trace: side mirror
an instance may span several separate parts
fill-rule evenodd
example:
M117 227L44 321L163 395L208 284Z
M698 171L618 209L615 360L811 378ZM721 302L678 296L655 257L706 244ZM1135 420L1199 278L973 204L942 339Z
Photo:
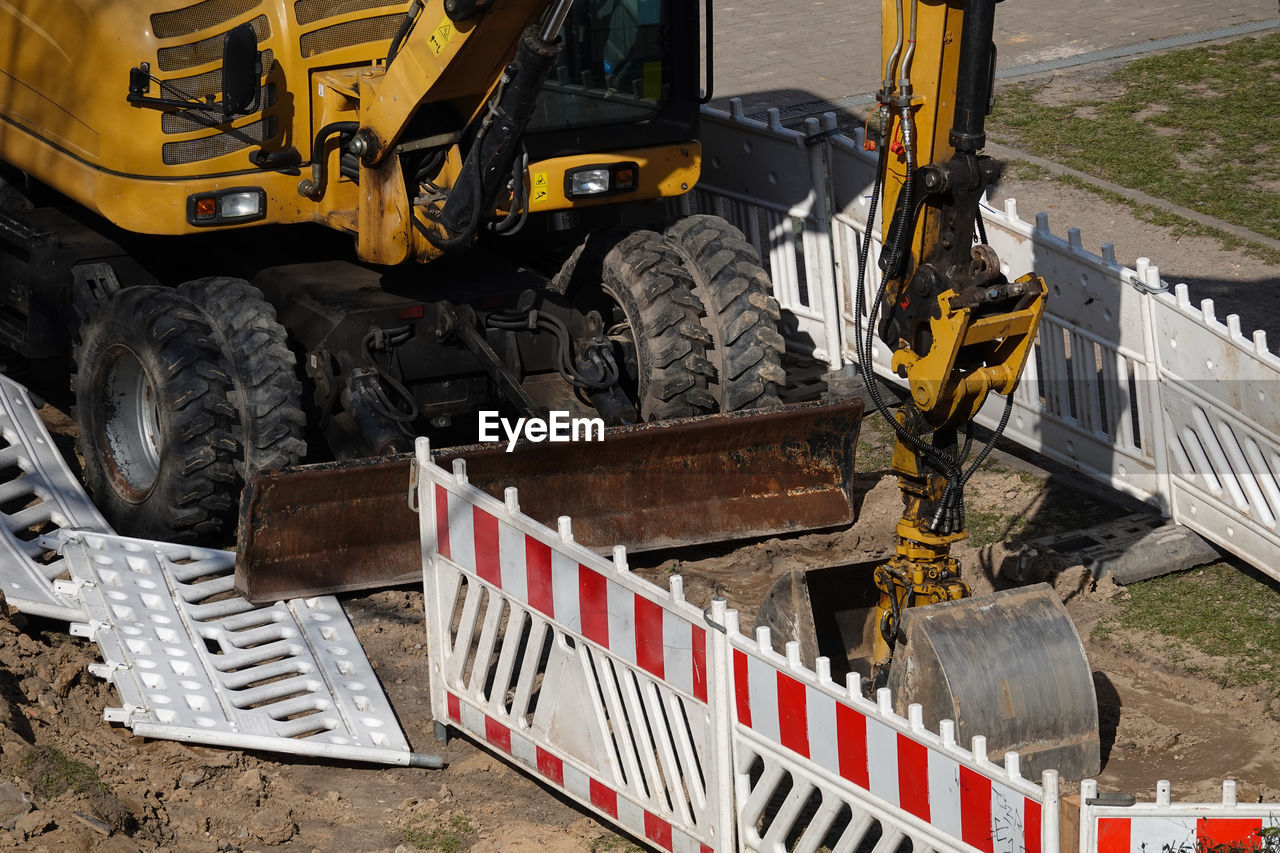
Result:
M252 26L247 23L236 27L228 33L224 42L222 72L222 111L227 118L248 112L257 103L262 73L261 56L257 48L257 36Z

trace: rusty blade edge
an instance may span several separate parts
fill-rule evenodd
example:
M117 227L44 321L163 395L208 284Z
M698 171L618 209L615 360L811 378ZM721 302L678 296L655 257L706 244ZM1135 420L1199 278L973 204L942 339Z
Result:
M521 443L509 454L502 443L456 447L433 453L436 463L447 469L456 458L465 460L469 482L499 499L508 485L518 488L522 512L551 527L560 515L572 517L576 541L603 552L620 543L632 552L839 526L853 522L853 458L863 405L854 400L831 404L799 404L772 410L680 419L607 430L604 442L569 444ZM260 476L244 491L239 528L236 590L254 602L372 588L416 581L421 571L418 518L406 503L411 456L407 455L294 467Z

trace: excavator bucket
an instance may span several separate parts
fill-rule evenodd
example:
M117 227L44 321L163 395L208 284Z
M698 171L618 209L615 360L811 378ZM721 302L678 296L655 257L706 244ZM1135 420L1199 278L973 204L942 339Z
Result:
M956 721L958 741L967 745L975 734L985 736L989 755L998 762L1006 751L1018 751L1022 773L1035 779L1043 769L1056 768L1065 779L1083 779L1100 770L1098 709L1091 670L1080 639L1061 601L1048 585L1040 584L951 602L907 609L903 614L888 677L898 713L905 714L909 704L921 704L927 726L935 732L942 718ZM755 624L769 627L776 647L798 641L802 658L810 667L817 656L829 658L834 678L852 670L869 677L873 618L877 592L871 577L877 562L792 572L779 579L758 609Z
M888 682L901 714L912 702L922 705L926 723L935 729L940 719L956 720L958 741L967 744L974 735L985 735L989 753L997 760L1008 750L1019 752L1023 774L1034 779L1045 769L1056 768L1064 779L1076 780L1095 775L1100 769L1098 705L1092 675L1080 637L1058 596L1045 583L1026 587L908 610L903 615Z
M522 512L552 527L560 515L572 517L575 541L603 552L620 543L632 552L848 525L854 520L853 469L862 405L857 399L831 404L811 404L666 421L607 430L603 442L522 444L509 453L503 444L444 449L435 456L441 466L465 459L469 482L500 498L505 487L518 487ZM415 581L421 574L418 516L409 506L410 459L409 455L286 468L258 478L245 491L241 508L236 575L236 591L255 602L379 587Z

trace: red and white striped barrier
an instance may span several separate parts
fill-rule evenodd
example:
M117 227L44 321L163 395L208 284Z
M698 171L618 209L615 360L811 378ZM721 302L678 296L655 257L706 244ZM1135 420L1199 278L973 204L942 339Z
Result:
M800 665L797 645L790 644L787 658L774 653L767 628L759 630L754 642L737 632L736 614L730 614L728 632L732 653L736 725L735 737L750 739L753 750L786 761L807 763L828 791L912 839L914 845L956 849L955 841L987 853L1048 853L1057 849L1057 777L1050 770L1042 787L1020 777L1016 752L1007 754L1002 768L987 760L984 738L976 738L971 751L956 745L954 724L944 720L939 737L925 730L919 706L912 706L906 720L893 713L890 691L881 689L874 704L863 698L856 674L844 688L830 681L827 661L820 659L817 674ZM749 840L754 831L740 822L740 833Z
M925 729L919 705L898 717L887 689L868 701L856 676L837 686L824 658L812 672L800 663L798 645L789 643L786 656L773 652L767 628L751 639L740 633L737 614L717 598L707 614L685 601L679 576L664 590L630 573L621 547L610 561L576 544L567 517L554 532L520 513L514 488L500 502L468 484L462 461L449 473L432 463L425 440L419 440L415 477L422 535L433 714L654 848L679 853L809 853L813 851L893 853L907 842L914 853L1060 853L1058 774L1047 770L1039 785L1020 776L1017 753L1007 753L1002 767L989 760L981 736L966 749L955 742L955 725L944 720L937 735ZM1082 783L1080 853L1194 853L1215 845L1241 843L1248 849L1275 850L1280 831L1280 806L1239 806L1228 782L1222 804L1171 805L1164 782L1153 805L1122 807L1097 803L1095 782Z
M587 558L592 565L545 540L527 532L461 495L435 484L434 503L438 554L461 568L564 627L703 702L707 701L706 629L665 607L648 592L637 592L615 579L618 572L592 553Z
M1239 804L1236 800L1236 786L1233 780L1224 781L1222 802L1209 804L1172 803L1169 781L1158 782L1155 803L1125 806L1107 805L1097 802L1097 782L1087 779L1081 786L1081 853L1197 853L1228 844L1231 849L1269 851L1280 849L1280 804Z
M568 518L553 532L520 513L515 489L501 502L468 484L461 461L450 474L432 463L425 440L419 440L416 475L422 528L433 715L487 745L601 816L659 849L682 853L726 853L733 849L728 730L727 676L712 674L728 658L721 640L709 638L701 611L683 600L682 578L673 578L668 592L628 573L624 549L615 549L612 562L574 543Z
M477 734L493 750L508 757L536 774L546 783L564 791L575 799L658 849L679 853L712 853L712 847L699 841L659 815L640 806L633 800L620 796L612 785L593 776L539 745L531 738L491 717L454 693L447 693L448 723L462 730Z

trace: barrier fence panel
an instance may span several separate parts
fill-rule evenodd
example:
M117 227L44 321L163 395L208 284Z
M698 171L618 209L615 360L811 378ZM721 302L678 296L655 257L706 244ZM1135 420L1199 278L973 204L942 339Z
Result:
M665 591L627 572L624 550L616 548L613 563L574 543L567 517L555 534L520 513L515 488L500 502L470 485L460 460L450 474L432 463L425 439L419 439L416 458L431 669L431 693L434 718L466 732L605 818L662 850L699 852L732 850L727 743L727 724L714 718L725 713L726 701L715 701L726 679L715 674L723 656L708 639L701 611L684 601L680 577Z
M1264 331L1245 338L1234 315L1224 325L1215 318L1212 300L1193 306L1186 285L1179 285L1175 293L1153 301L1152 307L1169 463L1169 483L1174 517L1216 543L1276 576L1280 571L1280 384L1280 357L1269 351Z
M1097 782L1086 779L1081 785L1080 853L1201 853L1208 850L1273 851L1280 849L1280 804L1239 804L1236 799L1236 783L1230 780L1223 782L1223 797L1220 803L1193 804L1172 802L1170 783L1164 780L1157 784L1156 802L1130 805L1105 805L1097 802Z
M772 650L768 629L759 629L754 641L739 633L736 613L728 612L725 627L732 654L734 709L733 741L738 828L741 849L755 852L872 850L878 853L979 850L988 853L1055 853L1059 849L1057 772L1046 771L1042 787L1020 777L1016 752L1006 754L1004 768L986 760L984 738L975 738L972 751L956 745L954 724L944 720L938 736L924 729L920 707L912 705L907 719L894 714L889 690L880 690L874 703L862 697L856 674L843 687L831 682L827 659L819 659L816 673L800 665L798 644L790 643L785 658Z
M1220 323L1209 308L1192 306L1184 289L1169 295L1157 268L1141 257L1133 270L1117 264L1112 245L1102 245L1100 255L1085 250L1078 229L1067 229L1066 240L1053 234L1043 213L1032 224L1021 219L1012 200L999 210L983 205L987 235L1011 279L1034 270L1050 287L1047 311L1015 399L1005 436L1103 484L1148 503L1274 577L1280 578L1280 445L1275 388L1280 387L1280 358L1268 350L1264 334L1243 335L1236 318ZM698 190L698 206L726 213L747 230L770 261L783 314L799 319L784 331L795 350L813 346L814 335L839 344L839 357L826 358L832 366L856 362L855 288L861 286L869 304L877 288L878 234L866 224L875 165L860 140L832 133L831 120L799 130L749 120L736 105L731 115L705 109L704 175ZM875 373L893 383L889 348L876 340L872 351ZM977 421L990 429L999 422L1005 401L992 396ZM868 280L858 282L858 253L870 230ZM803 226L775 228L784 214ZM817 295L829 269L831 293ZM794 248L797 229L805 234L803 252ZM824 222L829 229L824 241L814 233ZM759 220L776 223L767 228L746 228Z
M52 583L68 576L64 558L46 545L44 537L58 529L78 529L110 534L111 528L80 487L44 427L25 387L7 377L0 376L0 559L6 568L0 572L0 586L8 603L23 613L70 621L84 618L83 609L75 597L57 593Z
M985 738L974 737L968 749L957 743L954 723L943 720L936 734L926 729L918 704L899 717L887 688L866 699L857 674L836 685L825 657L811 670L802 665L798 643L775 653L768 628L747 637L722 598L704 612L686 601L678 575L666 591L630 573L621 547L609 561L575 543L568 517L553 532L521 513L515 488L500 501L469 485L462 460L449 473L432 462L426 439L419 439L410 494L420 520L433 715L658 850L728 853L933 853L1061 853L1060 802L1057 771L1046 770L1039 784L1021 777L1019 755L1006 752L1000 765L988 759ZM1079 853L1200 853L1198 842L1266 841L1247 849L1274 851L1280 841L1280 806L1237 805L1232 782L1225 785L1223 804L1170 805L1165 782L1154 804L1124 807L1099 803L1095 781L1082 782Z
M125 725L139 736L347 760L425 766L409 747L393 711L336 597L325 596L257 606L233 594L234 552L126 538L89 531L62 531L47 538L65 556L71 579L55 581L65 594L77 596L86 614L70 630L99 644L104 662L88 669L113 684L121 698L121 706L104 711L104 719Z

